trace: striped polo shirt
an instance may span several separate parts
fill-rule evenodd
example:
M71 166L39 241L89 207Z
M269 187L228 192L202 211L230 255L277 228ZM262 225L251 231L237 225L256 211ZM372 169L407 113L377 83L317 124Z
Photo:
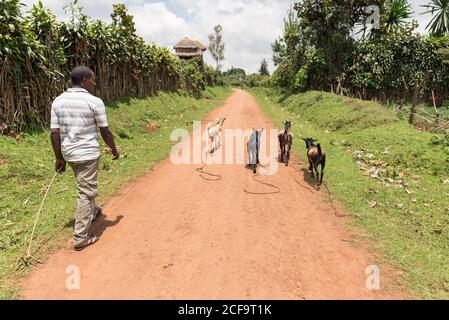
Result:
M108 127L105 106L102 100L90 94L87 90L80 88L70 88L54 100L51 110L51 129L60 129L60 133L63 157L68 162L78 162L98 159L100 155L97 127Z

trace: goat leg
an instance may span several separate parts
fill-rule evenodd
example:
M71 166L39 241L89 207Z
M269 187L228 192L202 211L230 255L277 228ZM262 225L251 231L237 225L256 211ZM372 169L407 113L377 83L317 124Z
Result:
M324 156L321 163L321 174L320 183L319 185L321 186L323 182L324 173L326 162L326 157Z
M320 179L319 186L321 186L323 182L324 172L324 168L322 165L321 170L321 175Z
M284 157L285 153L285 147L282 143L281 146L281 163L284 163L285 161L285 155Z
M317 186L318 190L320 187L320 175L318 169L318 164L316 163L314 163L314 167L313 165L316 174Z
M212 136L209 140L208 152L209 154L213 154L214 152L214 139Z
M311 173L312 178L315 178L313 169L313 165L311 161L309 159L309 164L310 164L309 168L309 172Z
M286 166L288 166L290 158L292 145L290 140L288 146L287 157Z

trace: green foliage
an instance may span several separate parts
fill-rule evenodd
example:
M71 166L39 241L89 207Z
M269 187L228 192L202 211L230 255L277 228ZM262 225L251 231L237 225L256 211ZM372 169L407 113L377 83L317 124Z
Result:
M417 25L415 20L410 21L411 17L413 13L411 5L408 0L387 0L383 1L379 1L378 5L382 7L380 14L380 29L375 29L367 25L366 24L366 16L362 16L361 27L362 25L363 39L367 36L372 37L376 37L396 32L402 32L408 29L416 29Z
M302 95L294 95L290 97L283 102L283 106L288 110L293 111L297 111L298 105L301 105L301 115L309 120L318 119L322 126L332 131L344 132L345 133L358 131L368 127L376 127L397 122L398 120L394 114L386 108L372 102L366 102L349 98L332 95L328 93L319 93L310 91ZM322 109L316 110L316 105L322 105Z
M202 58L192 58L194 59L181 60L181 73L182 77L186 79L185 88L186 91L199 97L200 93L204 90L206 85L210 82L213 75L212 71L204 65Z
M447 135L436 135L432 137L431 141L431 145L435 145L443 147L446 151L448 147L449 149L449 134L445 134Z
M266 60L267 59L263 59L263 62L262 60L261 65L259 70L259 74L262 76L269 76L270 74L268 70L268 64Z
M266 77L258 82L258 86L263 87L275 87L276 85L276 83L273 77L273 76L269 77Z
M142 38L137 36L134 21L123 4L114 5L110 24L100 21L91 21L77 4L76 0L64 7L69 16L68 21L57 21L53 13L44 7L41 1L31 7L23 17L21 10L22 6L18 0L2 0L0 4L0 72L0 117L6 118L7 123L18 130L26 128L46 127L49 121L50 108L52 100L70 85L69 73L76 65L86 65L92 68L97 77L97 94L108 101L128 97L143 97L154 94L159 91L175 91L181 89L197 94L207 84L212 85L215 75L208 67L195 63L188 67L167 49L151 44L146 44Z
M386 0L386 11L385 15L386 19L385 18L384 26L387 32L391 31L393 28L397 28L407 24L410 18L413 13L412 11L411 4L406 0Z
M449 36L426 37L418 35L415 31L418 25L416 21L410 21L412 10L408 0L351 1L305 0L297 3L284 21L284 35L273 43L273 61L277 67L273 76L274 81L287 92L294 93L301 91L317 89L327 91L332 89L338 93L369 99L377 99L383 101L404 101L424 95L428 98L434 90L437 96L446 96L449 79ZM365 35L367 14L364 7L368 5L379 5L381 14L379 30L372 29L368 37L354 38L353 33L359 27Z
M244 69L231 67L230 69L222 73L222 77L225 83L231 86L241 86L243 85L246 78L246 73Z
M248 75L245 80L245 86L252 88L255 87L261 86L264 80L269 78L268 76L264 76L258 73L253 73L255 74Z
M438 36L443 35L449 33L449 0L431 0L431 2L423 7L427 8L427 13L434 15L432 19L426 28L433 34Z
M303 59L305 48L304 40L301 33L299 20L293 10L289 10L288 17L284 19L284 33L282 37L278 39L272 44L273 56L273 61L277 68L273 75L273 80L281 87L289 90L293 89L294 77L304 62Z
M303 91L307 88L308 80L308 72L307 67L303 66L298 72L295 77L295 81L294 86L297 91Z
M372 38L359 42L353 53L352 63L347 72L347 81L345 85L353 91L356 96L367 98L375 96L393 100L405 99L413 90L418 83L438 91L444 92L448 83L449 67L443 64L442 56L437 53L438 47L431 38L427 38L414 34L398 34L386 37Z

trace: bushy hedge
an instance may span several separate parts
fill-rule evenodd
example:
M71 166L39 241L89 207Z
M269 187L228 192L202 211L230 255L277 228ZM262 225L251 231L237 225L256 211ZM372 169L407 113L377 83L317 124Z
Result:
M99 20L91 21L74 2L66 8L71 17L67 22L57 21L53 13L40 2L32 7L24 16L21 12L23 5L17 0L1 0L0 5L0 93L0 122L5 122L19 130L28 127L44 127L48 124L51 101L69 85L69 74L71 69L78 65L87 65L95 71L97 78L97 94L108 101L128 97L140 97L150 95L160 91L173 91L182 89L192 94L199 94L206 84L212 84L215 76L213 70L196 60L190 61L180 61L168 50L153 44L146 44L142 38L136 35L136 31L132 16L128 14L126 7L121 4L113 5L112 22L108 24Z
M309 90L332 91L339 94L344 94L366 99L377 99L384 102L411 101L417 102L418 98L423 96L426 101L432 98L432 90L438 99L449 96L449 35L437 35L421 36L416 32L417 22L406 18L411 12L409 1L383 0L368 1L364 0L348 1L306 0L296 3L285 20L283 36L276 40L272 46L274 54L273 59L277 68L272 78L278 86L290 93L295 93ZM380 29L363 29L363 23L368 18L365 9L367 5L377 5L381 8ZM358 30L364 31L362 35Z

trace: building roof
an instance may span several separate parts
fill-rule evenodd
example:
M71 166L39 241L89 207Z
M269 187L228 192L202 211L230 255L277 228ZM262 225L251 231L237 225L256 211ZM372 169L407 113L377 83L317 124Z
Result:
M198 49L202 51L206 51L208 49L202 43L196 40L193 40L189 39L186 37L177 44L176 45L174 48L175 50L185 48Z

